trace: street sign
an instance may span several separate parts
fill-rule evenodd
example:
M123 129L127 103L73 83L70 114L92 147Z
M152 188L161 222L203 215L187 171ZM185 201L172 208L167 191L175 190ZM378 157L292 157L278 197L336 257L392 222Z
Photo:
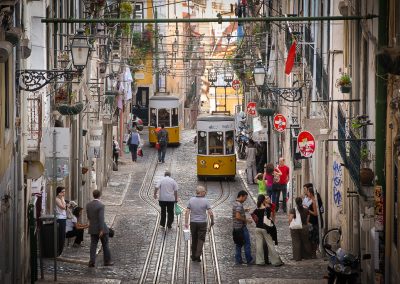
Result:
M250 102L247 104L247 108L246 110L247 114L251 116L255 116L256 114L256 102Z
M273 122L274 127L276 131L281 132L282 132L286 129L287 121L284 115L280 114L276 114L274 117Z
M314 137L310 132L306 131L301 131L303 132L300 132L297 138L297 144L300 152L302 156L307 158L311 157L315 150L315 141Z
M232 87L234 90L238 90L240 87L240 81L236 79L232 81Z

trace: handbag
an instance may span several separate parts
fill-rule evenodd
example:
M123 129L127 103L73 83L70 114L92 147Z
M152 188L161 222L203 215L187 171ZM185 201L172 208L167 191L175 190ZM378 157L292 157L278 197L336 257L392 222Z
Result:
M176 217L177 216L181 214L182 214L183 211L181 207L176 203L175 204L175 209L174 207L175 213Z
M155 144L155 148L158 150L160 150L161 147L159 143L158 142Z
M113 228L109 228L109 234L108 234L110 238L113 238L115 233L115 232Z
M244 235L243 228L234 228L232 232L233 240L236 245L240 245L240 246L244 245L245 241L244 239Z
M299 212L296 206L295 209L296 218L292 219L292 220L289 226L290 229L302 229L303 227L301 217Z
M273 224L271 220L265 215L264 214L263 223L268 227L273 227Z
M141 157L143 157L143 151L141 147L139 147L137 151L137 155Z

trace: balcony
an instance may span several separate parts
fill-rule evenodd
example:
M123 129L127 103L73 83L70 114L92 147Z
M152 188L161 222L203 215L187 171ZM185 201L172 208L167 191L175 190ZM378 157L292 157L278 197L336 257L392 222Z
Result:
M40 95L36 93L29 93L27 100L27 111L28 115L27 128L27 133L26 137L27 141L27 148L28 152L35 152L39 150L40 146L41 139L42 133L42 100Z

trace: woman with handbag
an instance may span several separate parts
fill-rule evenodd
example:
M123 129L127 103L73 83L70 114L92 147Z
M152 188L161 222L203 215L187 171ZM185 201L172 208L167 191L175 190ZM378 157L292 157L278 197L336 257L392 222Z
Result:
M257 209L253 210L252 217L256 224L256 265L263 265L268 263L268 256L269 256L271 264L275 266L280 266L284 264L280 258L274 246L278 244L277 237L277 231L275 225L273 221L273 213L272 206L270 198L263 195L259 195L257 202ZM267 256L265 254L264 243L266 243L268 251Z
M309 213L307 209L302 206L302 197L297 197L295 200L296 206L289 211L289 224L292 241L293 260L300 261L303 259L309 259L311 250L310 242L308 238L308 224Z

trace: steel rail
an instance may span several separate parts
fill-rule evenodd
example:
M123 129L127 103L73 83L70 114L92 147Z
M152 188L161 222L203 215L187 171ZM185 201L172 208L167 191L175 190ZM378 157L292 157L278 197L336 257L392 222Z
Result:
M326 16L304 17L261 17L231 18L224 18L220 17L212 18L182 18L162 19L158 18L146 19L126 19L122 18L84 19L60 18L45 18L40 21L47 24L51 23L55 24L60 23L103 23L107 24L120 23L168 23L209 23L214 22L218 23L229 22L236 22L240 23L249 22L298 22L330 21L351 20L365 20L379 17L378 15L369 14L361 16L352 15L348 16Z

